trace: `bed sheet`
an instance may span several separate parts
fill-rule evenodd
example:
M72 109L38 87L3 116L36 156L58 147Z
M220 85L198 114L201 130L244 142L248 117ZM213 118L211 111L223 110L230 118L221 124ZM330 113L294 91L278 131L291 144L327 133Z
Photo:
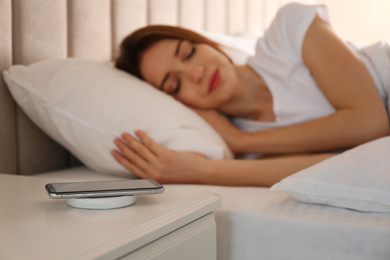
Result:
M357 260L390 259L390 214L376 213L367 213L321 205L307 204L299 202L291 198L283 192L271 192L268 188L248 187L229 187L198 185L174 185L186 190L191 189L194 193L206 190L221 195L223 199L222 207L216 211L218 259L222 260L285 259L293 260L312 259L320 260L325 259L339 260L352 259ZM111 175L96 173L84 167L79 167L73 169L36 175L64 180L103 180L127 177L120 175ZM171 185L164 185L168 190Z
M236 188L216 187L211 190L223 196L223 207L217 211L217 220L219 259L318 259L330 259L335 260L340 259L390 259L390 214L380 214L366 213L326 206L301 203L291 198L282 192L273 192L265 188Z

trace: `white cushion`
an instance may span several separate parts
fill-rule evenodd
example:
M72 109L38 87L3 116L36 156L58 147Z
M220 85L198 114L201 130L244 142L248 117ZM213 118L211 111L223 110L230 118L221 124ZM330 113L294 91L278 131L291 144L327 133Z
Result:
M251 56L255 55L255 50L257 41L259 37L264 34L260 31L255 31L245 33L247 34L238 35L234 35L234 36L221 33L205 31L200 31L199 33L212 40L220 44L223 50L231 59L235 64L240 65L244 65L247 63L247 59Z
M126 130L131 133L138 129L143 130L159 143L171 149L199 153L209 158L216 159L228 159L234 157L222 139L206 122L195 113L171 97L129 74L102 63L71 58L69 59L57 59L41 61L28 66L20 65L13 66L3 73L6 82L15 100L30 118L44 131L55 140L65 147L87 166L97 171L118 173L127 171L111 157L110 150L115 148L112 140Z
M271 187L271 191L283 191L292 197L303 202L323 204L362 211L375 212L390 212L390 137L386 137L361 145L336 156L330 158L288 177Z

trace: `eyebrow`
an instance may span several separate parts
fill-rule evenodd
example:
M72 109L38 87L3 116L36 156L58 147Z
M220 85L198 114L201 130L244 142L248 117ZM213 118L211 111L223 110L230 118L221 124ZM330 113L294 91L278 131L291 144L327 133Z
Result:
M176 49L174 55L176 57L177 57L179 53L180 47L183 41L183 39L179 40L179 41L176 47ZM170 73L167 73L163 79L161 84L160 85L160 89L163 90L163 87L165 83L169 77Z

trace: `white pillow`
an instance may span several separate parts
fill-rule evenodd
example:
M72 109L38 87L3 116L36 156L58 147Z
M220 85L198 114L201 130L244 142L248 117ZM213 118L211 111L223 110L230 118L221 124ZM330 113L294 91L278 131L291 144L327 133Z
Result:
M195 113L171 97L129 74L102 63L71 58L47 60L35 63L28 66L20 65L13 66L3 73L4 78L15 100L30 118L44 131L55 140L65 147L87 166L97 171L116 173L127 171L111 157L110 150L115 148L113 139L125 131L132 133L139 128L150 135L154 140L168 148L199 153L211 159L229 159L233 157L231 152L220 136L201 118Z
M256 45L258 38L262 36L262 32L258 31L247 32L246 34L238 35L233 36L222 33L213 32L205 31L199 31L199 33L208 38L218 43L226 54L230 57L233 62L238 65L244 65L247 63L247 59L251 56L255 55L255 51Z
M373 212L390 212L390 137L386 137L364 144L328 159L288 177L271 187L271 191L283 191L292 197L303 202L323 204L362 211Z

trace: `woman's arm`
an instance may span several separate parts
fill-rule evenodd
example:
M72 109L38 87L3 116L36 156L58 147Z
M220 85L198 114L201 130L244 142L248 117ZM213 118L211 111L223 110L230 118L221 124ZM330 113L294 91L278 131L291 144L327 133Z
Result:
M138 141L129 134L123 134L121 139L116 139L115 142L120 152L115 150L111 153L117 161L134 174L141 178L153 179L161 183L185 183L239 186L270 186L279 181L283 178L332 156L331 154L296 155L286 157L262 159L258 160L210 160L193 153L173 151L163 147L155 142L143 132L137 130L136 134L142 142Z
M303 60L321 90L337 111L331 115L311 122L289 127L266 131L250 133L245 133L232 129L223 124L211 123L227 142L235 153L264 153L269 154L307 152L318 152L349 148L389 134L389 123L386 110L380 96L368 71L363 62L349 46L335 34L331 27L317 15L304 38L302 50Z

